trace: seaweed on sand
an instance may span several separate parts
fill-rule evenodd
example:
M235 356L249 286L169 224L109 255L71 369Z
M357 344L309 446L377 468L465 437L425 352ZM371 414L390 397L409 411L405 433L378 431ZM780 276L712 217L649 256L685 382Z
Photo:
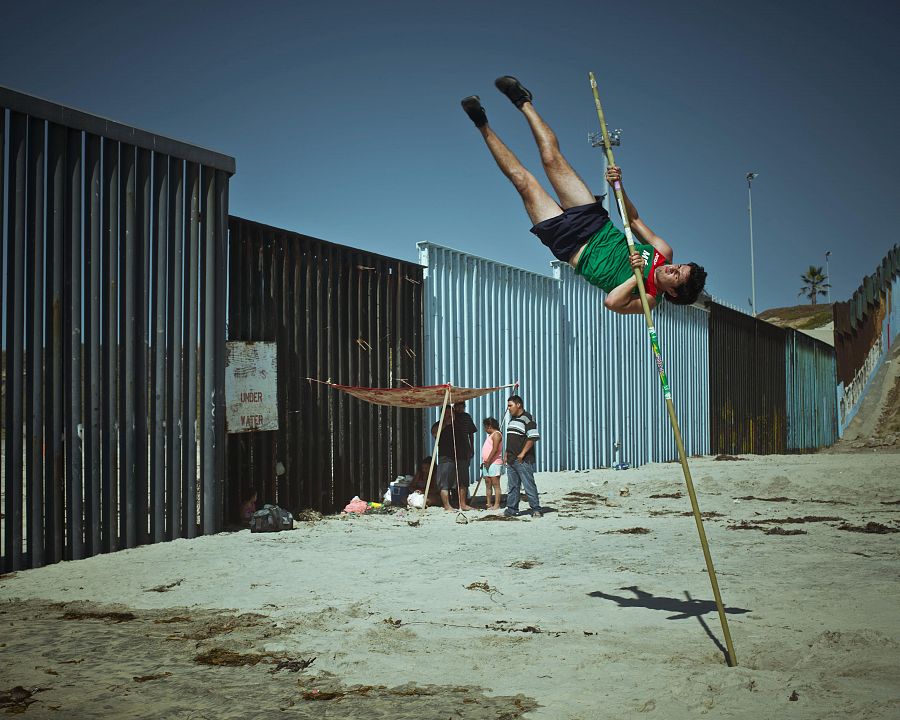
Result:
M603 534L649 534L651 530L641 527L633 527L631 528L626 528L615 530L608 531Z
M105 620L109 622L118 623L130 621L137 619L136 614L129 612L67 610L61 618L67 620Z
M900 532L899 530L877 522L869 522L862 526L851 525L850 523L844 522L836 529L852 532L874 534L884 534Z
M193 660L199 664L215 666L237 667L249 665L253 666L270 656L264 654L252 653L240 653L220 648L213 648L196 656Z
M757 530L762 532L767 535L781 535L785 536L794 535L808 534L807 531L799 529L789 530L779 527L767 528L745 521L741 521L740 523L728 525L726 529L733 530Z

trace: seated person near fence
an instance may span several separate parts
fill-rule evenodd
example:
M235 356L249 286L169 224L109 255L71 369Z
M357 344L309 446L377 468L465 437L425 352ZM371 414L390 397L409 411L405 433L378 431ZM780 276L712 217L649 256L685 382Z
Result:
M252 515L257 511L257 490L252 490L245 501L242 504L240 509L241 521L245 526L249 526Z
M431 466L432 458L430 456L423 459L420 464L419 469L408 487L411 493L417 491L424 494L426 486L429 470ZM436 472L432 475L432 480L427 501L429 505L436 505L441 503L440 491L436 479Z

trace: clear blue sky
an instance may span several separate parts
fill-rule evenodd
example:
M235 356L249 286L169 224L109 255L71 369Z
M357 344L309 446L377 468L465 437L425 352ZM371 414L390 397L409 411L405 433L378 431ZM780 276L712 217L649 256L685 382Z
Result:
M518 197L493 164L477 132L459 108L461 97L480 93L492 124L532 170L540 163L522 117L492 86L495 76L515 74L534 92L536 106L559 134L565 154L597 193L602 187L600 154L585 139L598 125L586 73L596 72L609 124L625 131L617 157L631 195L649 225L672 243L680 260L694 259L707 266L710 292L747 310L750 293L746 171L760 172L753 191L758 309L798 303L799 275L831 250L832 299L846 299L900 237L900 147L895 128L900 111L900 61L895 34L900 22L900 2L725 2L709 0L609 2L365 2L48 2L3 2L0 84L233 155L239 168L231 190L231 213L349 245L415 261L417 240L431 241L546 273L551 257L532 235Z

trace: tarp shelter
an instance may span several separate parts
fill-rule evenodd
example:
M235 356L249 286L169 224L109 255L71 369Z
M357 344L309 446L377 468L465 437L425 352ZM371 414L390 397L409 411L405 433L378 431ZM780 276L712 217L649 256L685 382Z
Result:
M518 382L505 385L486 388L473 388L455 387L450 383L431 386L409 386L397 388L371 388L342 385L308 378L310 381L322 383L367 402L387 406L420 409L441 406L439 426L434 445L425 492L426 502L437 457L437 445L442 431L446 407L456 402L466 401L505 389L518 387Z

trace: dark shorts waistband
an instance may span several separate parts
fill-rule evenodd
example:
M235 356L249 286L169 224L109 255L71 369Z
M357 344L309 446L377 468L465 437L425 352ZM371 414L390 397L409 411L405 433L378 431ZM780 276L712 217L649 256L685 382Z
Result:
M531 228L531 232L539 237L542 243L547 246L555 257L563 262L568 262L578 249L610 221L608 212L601 203L605 195L597 196L594 203L569 208L559 215L536 224Z

